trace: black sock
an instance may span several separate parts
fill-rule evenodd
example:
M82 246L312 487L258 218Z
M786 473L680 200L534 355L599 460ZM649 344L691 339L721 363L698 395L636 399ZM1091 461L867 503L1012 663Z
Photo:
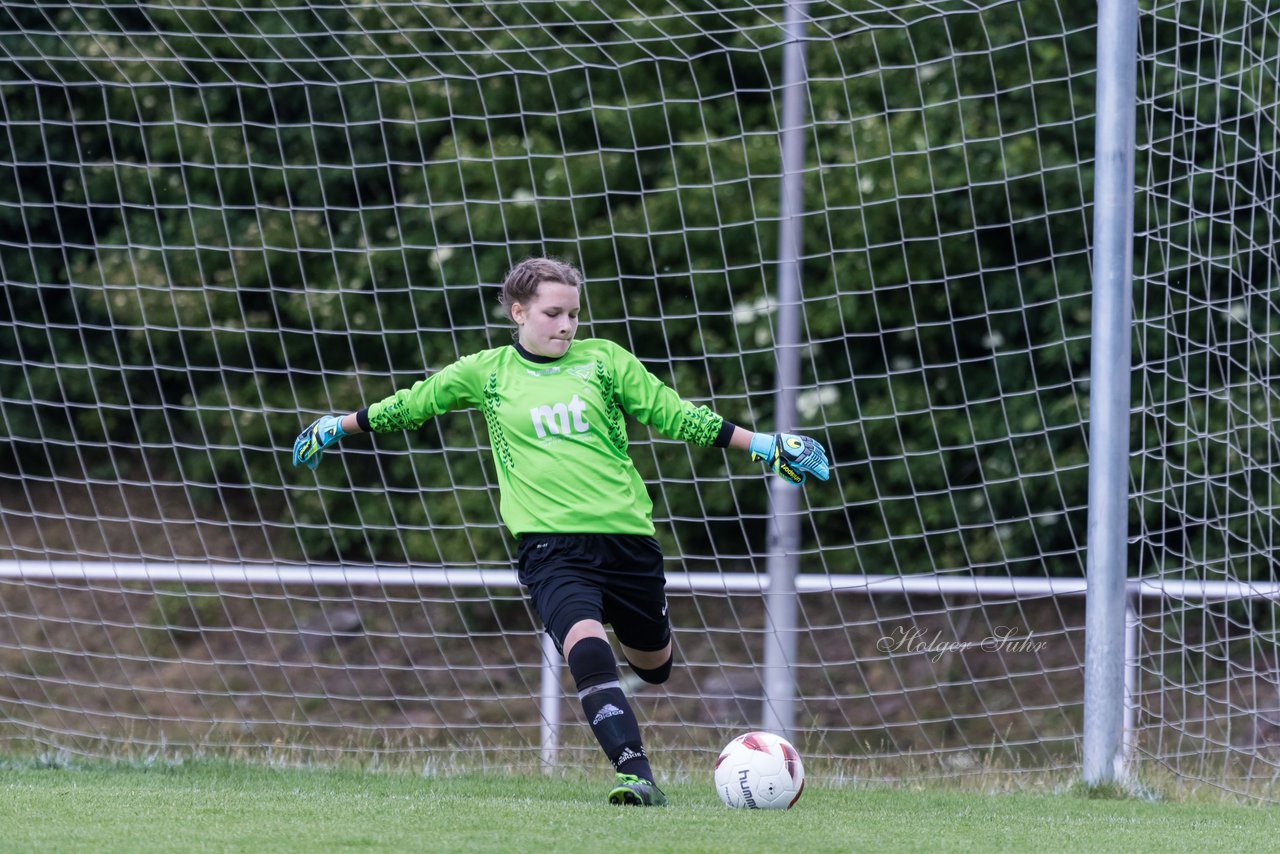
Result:
M641 739L638 722L619 684L612 650L607 642L598 638L586 638L576 643L568 655L568 663L575 680L586 719L606 755L619 773L631 774L652 782L653 776Z
M633 774L652 782L652 772L642 742L637 719L617 682L610 685L603 685L587 689L587 693L580 693L583 710L599 743L617 771L626 774Z

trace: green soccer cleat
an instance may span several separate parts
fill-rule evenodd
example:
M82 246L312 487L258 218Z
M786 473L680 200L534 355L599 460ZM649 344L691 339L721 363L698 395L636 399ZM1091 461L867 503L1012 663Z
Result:
M617 805L650 806L665 806L667 802L666 796L654 783L634 775L618 773L615 787L609 792L608 799L610 804Z

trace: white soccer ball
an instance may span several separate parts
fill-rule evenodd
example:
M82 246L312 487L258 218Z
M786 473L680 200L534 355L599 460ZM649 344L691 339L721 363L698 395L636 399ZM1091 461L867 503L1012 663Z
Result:
M721 799L728 807L754 809L789 809L799 798L804 786L804 770L799 754L791 743L784 738L768 732L750 732L731 741L720 754L715 767L715 785Z

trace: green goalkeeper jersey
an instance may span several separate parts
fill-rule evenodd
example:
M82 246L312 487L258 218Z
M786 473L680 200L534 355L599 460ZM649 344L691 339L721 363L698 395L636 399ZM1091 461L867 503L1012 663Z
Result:
M517 536L527 533L572 533L653 534L652 501L627 452L626 414L667 436L701 446L726 446L733 426L704 406L693 406L652 374L627 350L604 339L575 340L563 356L552 359L535 356L514 345L485 350L466 357L367 408L367 427L376 433L420 427L429 418L453 410L478 407L484 415L496 464L501 494L500 511L507 528Z

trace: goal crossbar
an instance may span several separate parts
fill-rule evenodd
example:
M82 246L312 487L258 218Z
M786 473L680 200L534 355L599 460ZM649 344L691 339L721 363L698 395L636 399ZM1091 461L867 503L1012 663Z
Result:
M346 585L358 586L514 588L520 586L515 570L436 567L381 568L335 565L228 564L203 562L92 561L0 560L0 578L43 581L148 582L203 584ZM868 574L832 575L802 573L794 580L797 593L838 592L880 594L1007 596L1021 598L1045 596L1082 596L1088 592L1084 578L996 577L930 574L910 575ZM1280 600L1280 581L1209 580L1144 578L1128 580L1126 587L1129 597L1222 601L1240 599ZM738 593L768 592L770 576L754 573L668 572L666 589L681 592Z

